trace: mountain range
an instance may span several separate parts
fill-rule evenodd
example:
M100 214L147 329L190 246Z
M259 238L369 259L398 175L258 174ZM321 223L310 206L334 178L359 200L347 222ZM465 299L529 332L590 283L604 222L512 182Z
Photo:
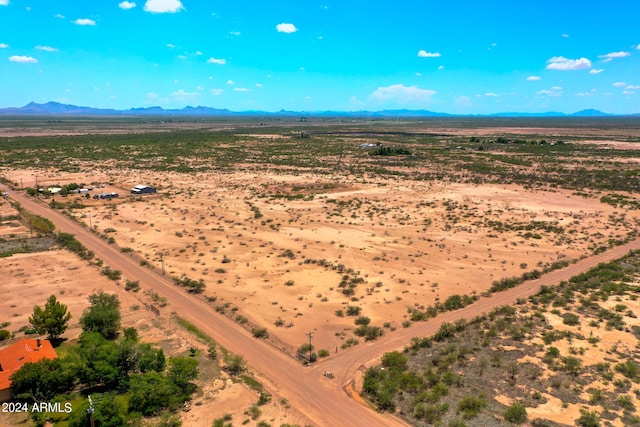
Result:
M54 102L49 102L42 104L32 102L22 107L17 107L0 109L0 115L49 115L56 116L60 115L69 116L179 116L183 117L208 116L290 116L303 117L307 116L338 117L458 117L464 116L469 117L589 117L640 116L640 114L624 115L617 115L609 114L593 109L586 109L570 114L558 112L531 113L515 112L506 112L482 115L456 114L443 113L424 110L411 110L407 109L372 111L330 111L304 112L281 110L277 112L253 111L243 111L239 112L202 106L193 107L189 106L179 109L165 109L158 106L143 108L133 108L125 110L104 109L71 105Z

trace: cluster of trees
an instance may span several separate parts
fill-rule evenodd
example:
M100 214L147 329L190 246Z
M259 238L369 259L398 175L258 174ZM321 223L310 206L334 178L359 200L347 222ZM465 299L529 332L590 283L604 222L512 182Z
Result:
M188 292L198 294L202 293L206 287L206 285L202 279L197 281L189 278L184 275L182 276L174 276L173 280L176 285L186 288Z
M162 349L147 343L140 343L136 328L125 328L120 336L120 303L116 295L100 292L89 297L90 307L85 310L80 320L83 330L77 345L70 346L64 354L57 359L26 364L11 376L13 392L18 399L26 401L50 401L60 394L79 393L93 396L95 402L94 411L94 421L109 420L109 424L98 422L98 425L123 425L129 420L159 413L164 410L174 410L190 399L197 386L191 382L197 378L198 361L190 357L174 357L167 360ZM30 320L36 329L46 333L58 343L71 317L66 307L51 295L43 308L36 306ZM69 423L71 427L88 425L88 412L79 408L70 413ZM88 401L82 404L88 407Z
M404 155L412 155L411 151L405 148L401 147L394 147L386 146L384 147L379 147L371 151L370 150L370 155L375 156L383 156Z

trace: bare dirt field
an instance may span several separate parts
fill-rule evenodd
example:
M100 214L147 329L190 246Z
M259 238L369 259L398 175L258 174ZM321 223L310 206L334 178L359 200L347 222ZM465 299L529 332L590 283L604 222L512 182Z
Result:
M633 238L640 224L637 196L613 178L592 176L584 171L633 171L631 166L619 166L634 158L639 130L553 127L452 127L414 123L408 130L443 134L434 138L433 147L422 141L423 134L394 136L367 133L370 129L311 137L311 143L293 131L274 128L236 133L233 125L172 127L167 133L177 129L204 132L198 138L225 132L219 141L189 145L178 132L175 137L183 151L150 153L126 141L127 158L90 161L80 156L62 166L28 165L21 160L1 173L9 182L23 186L50 186L73 183L105 183L105 189L94 189L90 194L116 191L121 197L109 201L89 199L75 195L55 199L69 215L144 260L151 267L179 280L201 281L206 287L199 297L252 332L266 328L266 338L293 358L312 332L313 349L322 357L347 351L367 338L357 335L354 320L362 315L385 333L411 325L411 312L441 305L454 296L477 297L490 290L493 282L535 271L551 270L563 262L572 262ZM28 281L47 296L41 283L62 288L80 313L88 291L80 290L81 275L68 282L51 275L69 276L68 259L55 269L56 261L48 259L49 270L31 272ZM252 392L221 379L204 391L203 408L217 416L232 411L237 402L251 402ZM363 142L395 147L405 141L414 153L407 157L374 157L356 147ZM514 138L568 138L591 151L575 161L574 146L532 142L524 152L510 139ZM24 322L37 298L24 291L12 325ZM3 260L16 287L22 275L18 258L36 255L16 255ZM134 198L127 191L137 183L157 186L158 194ZM278 422L286 419L287 406L279 403L265 413ZM183 417L196 425L202 420L195 410ZM143 308L128 311L128 316L153 316ZM603 202L602 197L615 193L623 203ZM509 139L502 145L489 145L497 134ZM107 128L100 132L113 136L124 132ZM145 157L135 167L131 152ZM581 186L572 181L584 176L591 180ZM155 340L162 334L149 332L142 335ZM76 130L78 134L93 133L90 127ZM609 187L591 188L600 179ZM547 156L543 150L568 150ZM469 134L482 139L467 144ZM622 153L620 158L608 158L614 151ZM164 325L170 331L176 332L176 325ZM111 289L115 285L101 277ZM227 397L218 397L223 388Z
M286 200L275 189L329 185L333 180L308 174L282 175L237 173L230 175L212 173L195 177L160 174L148 178L153 182L166 182L168 188L162 195L136 200L125 198L113 202L83 201L88 207L72 211L74 216L88 224L90 214L93 227L100 232L110 228L118 246L131 248L157 268L161 268L161 253L167 274L205 281L207 287L204 294L223 310L255 327L266 327L291 354L306 341L306 333L313 330L316 348L337 351L352 336L353 318L346 315L348 305L359 306L375 325L398 328L408 319L408 309L427 307L456 294L471 295L487 292L493 280L514 276L558 261L577 259L611 240L623 240L638 217L634 211L622 211L565 190L533 191L516 186L419 183L377 179L365 184L342 181L338 189L311 193L307 200ZM135 181L115 182L117 188L131 187ZM340 287L344 276L348 276L347 285Z

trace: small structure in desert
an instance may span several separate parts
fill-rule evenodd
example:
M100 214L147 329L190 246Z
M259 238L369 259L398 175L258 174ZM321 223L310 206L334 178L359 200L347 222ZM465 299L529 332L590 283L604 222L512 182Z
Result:
M137 185L131 189L131 194L139 195L146 194L153 194L157 193L157 191L155 187L153 187L145 185Z
M11 383L10 376L27 363L34 363L44 359L56 359L57 355L51 344L48 340L37 338L33 339L27 338L12 344L7 347L0 350L0 402L4 402L10 400L12 396Z

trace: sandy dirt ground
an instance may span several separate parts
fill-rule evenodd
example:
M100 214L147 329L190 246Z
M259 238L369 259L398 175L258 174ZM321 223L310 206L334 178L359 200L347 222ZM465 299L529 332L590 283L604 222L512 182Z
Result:
M145 174L142 179L160 186L160 195L135 199L125 193L138 182L139 176L94 176L83 181L108 182L104 192L118 191L123 197L112 201L79 200L87 207L71 211L76 218L102 233L107 228L120 247L128 247L159 269L163 259L167 274L206 282L205 294L232 317L248 320L247 327L267 327L274 341L292 355L306 340L306 333L314 331L314 346L335 353L352 337L353 317L336 315L353 304L376 325L391 329L401 327L410 308L423 308L457 294L473 295L488 291L492 281L551 265L554 261L579 259L612 240L622 240L638 223L638 212L614 208L595 199L580 197L569 191L534 191L515 186L484 185L480 186L375 180L366 184L341 181L332 190L321 189L332 181L308 174L199 174L195 177L177 174ZM39 178L41 183L50 184L82 181L82 176L46 174ZM358 280L352 295L343 293L342 277ZM286 200L286 195L306 194L302 199ZM32 172L15 173L14 181Z
M170 316L157 316L144 307L155 303L145 292L131 293L126 291L119 285L99 274L99 269L65 250L53 250L44 252L14 255L6 258L0 258L0 268L2 275L0 286L3 296L0 305L1 321L11 323L4 328L15 334L16 341L24 336L22 329L29 326L29 318L35 305L43 306L50 295L55 295L60 302L66 305L72 316L69 326L63 337L69 340L77 339L81 331L79 320L84 310L89 306L88 297L92 293L103 291L117 294L121 304L122 327L135 327L139 332L142 341L154 343L160 346L168 357L188 355L191 347L196 348L200 354L206 354L207 346L178 326ZM242 383L234 382L212 362L202 360L200 367L199 390L189 411L180 413L185 426L209 425L223 414L230 414L236 422L251 419L243 413L258 400L258 394ZM292 421L287 406L278 400L261 407L263 415L259 419L280 424ZM18 425L22 418L0 413L0 426Z
M203 295L194 296L246 329L267 328L270 342L291 358L312 332L313 346L330 354L329 360L342 356L351 361L347 353L374 347L354 335L354 317L346 315L349 307L360 307L360 312L388 334L408 326L408 312L416 308L422 310L455 295L479 295L487 291L493 281L549 266L554 262L592 256L594 249L629 238L630 231L640 228L640 212L611 206L568 190L531 190L515 185L466 185L371 176L357 177L251 165L234 173L202 172L191 174L114 169L105 164L76 173L63 173L53 170L7 170L5 177L24 186L78 183L106 185L90 194L117 192L122 196L111 201L87 199L74 195L56 201L75 201L84 205L68 210L68 214L93 229L115 239L115 248L126 248L158 272L165 268L167 277L186 277L207 284ZM0 303L0 310L10 312L12 328L24 325L34 303L44 303L50 285L73 313L81 313L89 293L97 286L107 286L121 293L126 322L142 326L159 323L142 332L145 339L162 342L163 334L180 335L179 327L154 319L138 298L145 296L132 296L79 261L60 251L0 259L3 273L8 271L16 297ZM234 414L234 424L247 418L242 413L255 397L255 393L222 377L204 388L202 397L184 417L187 425L200 425L227 412ZM276 402L263 411L267 419L278 424L295 418L283 402ZM136 184L156 185L160 194L133 198L128 190ZM622 149L636 147L630 142L596 140L588 142ZM0 235L28 231L23 225L3 223ZM540 128L510 128L511 133L538 135ZM571 136L573 130L548 128L546 135ZM602 348L633 343L617 343L615 336L603 337ZM475 135L501 134L498 128L473 129ZM5 129L15 135L28 135L31 130ZM441 129L451 134L469 134L469 130ZM0 204L0 215L11 215L11 208ZM77 315L68 335L78 334ZM199 346L192 338L182 337L184 344ZM38 269L25 267L37 257ZM279 135L253 135L268 140ZM332 388L343 386L328 383L321 386ZM73 131L91 134L90 128ZM559 411L558 419L569 414Z

